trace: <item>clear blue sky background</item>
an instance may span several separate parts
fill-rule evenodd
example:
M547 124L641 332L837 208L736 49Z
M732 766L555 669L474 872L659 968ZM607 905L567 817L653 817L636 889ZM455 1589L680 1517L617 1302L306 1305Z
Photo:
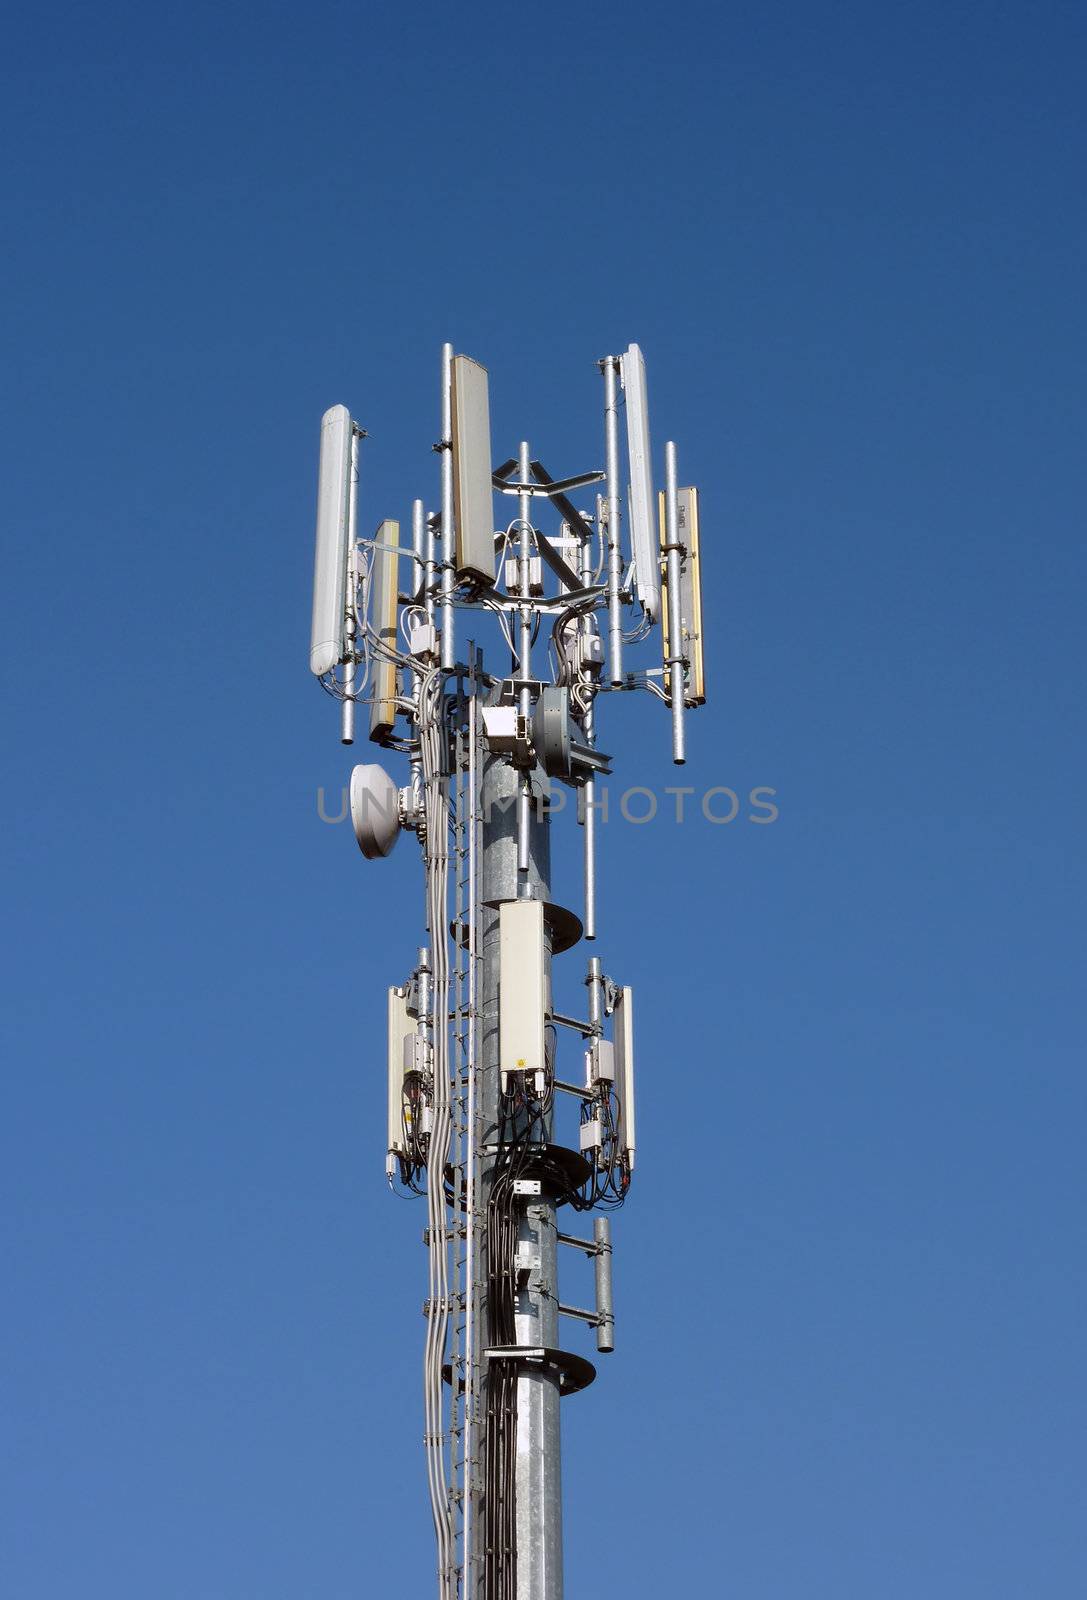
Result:
M61 7L19 11L5 32L4 442L8 948L3 1136L3 1592L17 1600L330 1600L431 1592L431 1542L421 1453L422 1213L385 1193L382 1166L383 987L404 976L418 932L418 872L409 848L375 868L314 811L317 784L336 790L352 764L306 666L317 419L341 400L367 425L365 522L435 494L436 361L444 337L491 367L496 452L526 434L555 473L601 464L598 356L637 338L649 360L655 443L678 439L684 476L703 486L706 571L713 587L712 704L692 722L688 783L777 788L779 822L611 829L603 870L604 960L638 995L642 1155L635 1194L616 1225L620 1339L599 1384L565 1409L568 1596L724 1595L751 1600L1061 1600L1084 1592L1083 927L1084 116L1087 24L1074 4L870 6L832 5ZM623 782L669 783L666 720L609 704L604 727ZM661 935L675 914L685 930L677 959Z

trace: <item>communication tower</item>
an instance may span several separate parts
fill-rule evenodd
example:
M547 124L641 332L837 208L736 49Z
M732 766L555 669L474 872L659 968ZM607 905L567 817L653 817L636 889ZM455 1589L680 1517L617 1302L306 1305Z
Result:
M340 740L352 745L360 717L371 741L404 759L401 783L375 763L354 767L349 810L358 846L367 860L387 856L403 831L416 835L425 879L424 936L411 969L387 991L387 1181L426 1198L429 1279L424 1357L424 1441L440 1600L562 1600L561 1407L597 1375L569 1329L590 1328L598 1354L614 1350L611 1212L627 1199L636 1159L632 990L588 956L582 1015L565 1015L553 1001L552 964L597 935L597 780L612 769L598 743L597 702L604 694L644 690L670 708L673 761L685 761L685 712L705 702L697 489L678 486L675 445L664 446L665 490L654 496L644 356L634 344L602 360L605 468L554 479L522 440L516 454L493 466L487 369L446 344L441 364L440 506L413 500L409 530L385 516L370 535L359 531L361 428L342 404L322 418L310 669L340 705ZM560 789L576 794L585 893L580 913L554 902L551 890L551 819ZM560 1294L560 1258L569 1251L593 1261L593 1305L568 1305ZM660 665L630 666L639 645L660 626ZM591 1234L577 1231L577 1215L592 1212Z

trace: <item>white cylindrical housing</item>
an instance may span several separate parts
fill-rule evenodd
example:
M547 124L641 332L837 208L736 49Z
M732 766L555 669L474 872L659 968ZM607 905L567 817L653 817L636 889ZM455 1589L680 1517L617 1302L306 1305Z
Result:
M660 614L660 570L653 515L654 504L645 365L640 347L632 343L620 360L625 395L630 481L629 515L632 552L634 556L637 592L648 620L655 623Z
M350 498L351 455L353 423L345 405L332 406L322 418L316 531L310 669L319 677L343 661Z

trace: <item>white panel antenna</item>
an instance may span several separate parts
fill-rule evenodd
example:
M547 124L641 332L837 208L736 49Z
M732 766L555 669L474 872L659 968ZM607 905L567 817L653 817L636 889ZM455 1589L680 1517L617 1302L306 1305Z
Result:
M310 670L321 677L345 658L345 624L346 582L351 492L352 419L345 405L332 406L322 417L316 531Z
M375 547L370 581L372 598L369 608L371 626L387 649L395 650L397 645L397 625L399 521L387 519L380 524L375 535ZM370 721L370 739L382 742L395 726L397 664L392 660L373 649L371 679L373 687Z
M681 651L688 663L685 705L691 709L705 704L704 630L702 601L698 489L692 486L677 489L677 507L678 537L685 550L680 578ZM663 607L663 657L667 665L671 650L669 606ZM667 543L665 493L659 495L661 546ZM664 590L667 598L667 574Z
M542 902L538 900L504 901L500 906L499 1025L499 1061L503 1082L514 1072L545 1073L544 919Z
M495 563L492 466L489 411L489 383L487 369L467 356L459 355L452 360L452 433L453 489L456 536L456 575L491 585L495 584Z
M661 593L658 548L655 523L645 364L639 345L632 343L620 358L621 377L625 393L630 482L629 514L637 593L649 622L655 622L659 618Z
M628 985L618 991L613 1014L613 1026L615 1053L615 1067L620 1108L619 1129L619 1142L627 1157L630 1170L634 1170L636 1141L635 1118L633 1041L633 1011L632 990Z
M403 1088L405 1075L404 1058L404 1041L415 1033L415 1023L408 1013L406 997L402 989L392 987L388 989L387 1095L387 1172L390 1177L395 1169L395 1156L406 1152L406 1143L403 1122Z

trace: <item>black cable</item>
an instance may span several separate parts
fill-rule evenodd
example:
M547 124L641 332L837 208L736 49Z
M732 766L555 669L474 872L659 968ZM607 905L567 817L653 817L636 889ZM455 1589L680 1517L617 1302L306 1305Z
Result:
M528 1165L534 1133L544 1136L545 1102L528 1096L521 1080L500 1095L498 1137L499 1148L487 1209L488 1289L487 1312L488 1335L491 1346L516 1347L518 1205L513 1186ZM492 1362L488 1378L484 1498L485 1600L516 1600L516 1410L517 1368L514 1360Z

